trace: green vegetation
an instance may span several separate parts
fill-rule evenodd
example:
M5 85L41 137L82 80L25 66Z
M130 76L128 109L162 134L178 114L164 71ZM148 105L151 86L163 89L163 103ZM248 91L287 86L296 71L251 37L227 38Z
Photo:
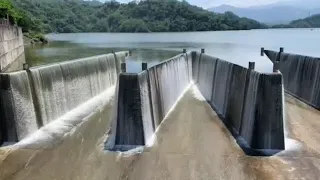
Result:
M12 24L15 24L23 28L22 29L22 30L27 37L36 42L41 42L46 43L47 41L38 25L37 26L38 21L31 18L26 13L26 12L19 9L15 7L14 6L10 0L1 0L0 3L0 19L5 19L9 18L9 22Z
M5 18L9 17L10 22L15 24L19 22L17 21L20 21L22 17L20 13L21 12L19 12L13 7L12 3L8 0L4 0L0 2L0 18Z
M320 14L316 14L318 15L315 15L308 17L304 19L302 19L296 20L291 22L290 25L296 28L319 28L320 26Z
M194 31L234 30L245 30L252 29L267 28L265 25L253 20L246 18L241 18L230 12L222 14L215 14L198 7L190 5L186 1L168 0L145 0L138 3L132 2L126 4L122 4L115 1L108 1L103 4L97 1L67 0L13 0L17 8L25 10L25 14L31 18L37 25L42 33L63 33L86 32L171 32Z
M320 14L316 14L316 15L311 16L304 19L300 19L292 21L289 24L285 25L276 25L271 27L274 28L320 28Z

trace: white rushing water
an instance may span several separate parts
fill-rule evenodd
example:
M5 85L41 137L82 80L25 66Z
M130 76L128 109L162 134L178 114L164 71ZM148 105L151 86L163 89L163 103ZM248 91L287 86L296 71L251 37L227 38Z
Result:
M116 61L113 54L109 55L98 56L65 63L50 65L31 69L31 71L40 108L41 114L41 118L44 124L47 124L57 118L98 94L115 84L117 79L117 70Z
M8 113L6 117L1 117L6 119L7 125L8 134L9 136L7 140L12 142L16 141L15 135L17 135L18 140L22 139L38 129L33 101L32 97L30 84L28 80L28 76L26 72L17 72L11 73L8 77L10 81L10 88L6 91L3 92L4 97L6 98L4 104Z

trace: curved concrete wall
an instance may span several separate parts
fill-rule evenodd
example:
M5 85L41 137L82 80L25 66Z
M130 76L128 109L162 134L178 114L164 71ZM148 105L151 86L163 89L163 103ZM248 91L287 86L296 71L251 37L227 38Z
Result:
M4 141L14 142L22 139L42 126L51 122L95 96L116 84L120 70L120 62L124 60L128 52L119 52L119 53L103 55L45 66L35 67L28 70L15 73L1 74L1 92L0 96L1 100L1 114L5 117L1 119L1 133L0 144Z
M273 61L279 60L279 69L283 75L284 83L284 87L287 92L292 95L312 106L320 110L320 58L299 55L286 53L280 53L273 51L265 50L266 55Z

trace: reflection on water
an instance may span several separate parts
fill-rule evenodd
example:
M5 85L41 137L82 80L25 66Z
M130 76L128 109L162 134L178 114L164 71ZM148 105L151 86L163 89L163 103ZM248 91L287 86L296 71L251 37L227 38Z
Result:
M286 52L296 53L315 56L320 56L318 49L318 43L320 40L320 34L318 29L311 31L308 29L277 29L273 30L230 31L220 32L198 32L176 33L86 33L64 34L52 34L46 35L52 43L44 46L40 45L26 46L26 53L27 61L33 66L95 55L107 53L114 51L129 50L133 50L133 56L129 58L127 68L128 72L139 72L141 69L141 62L148 62L149 67L160 62L181 52L184 47L190 50L199 50L202 48L206 48L206 53L242 66L247 67L249 62L256 62L256 70L263 72L272 72L272 63L265 57L260 57L260 48L264 47L267 49L277 50L281 47L284 47Z

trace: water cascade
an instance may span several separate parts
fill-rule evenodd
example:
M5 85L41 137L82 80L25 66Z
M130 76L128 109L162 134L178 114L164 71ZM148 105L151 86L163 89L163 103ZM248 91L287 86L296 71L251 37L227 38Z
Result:
M112 135L109 139L106 145L106 149L127 150L137 146L141 146L149 143L153 134L183 91L184 91L191 81L191 58L186 54L182 54L167 60L162 63L148 69L140 73L132 74L125 73L121 74L119 79L117 115L114 118Z
M192 57L199 57L193 60L193 66L194 70L197 74L193 76L197 84L200 91L208 102L218 114L245 152L250 155L270 155L278 152L284 149L283 120L283 96L281 95L282 89L282 75L277 73L266 74L257 72L228 62L220 59L203 54L196 54Z
M284 87L286 92L294 96L304 102L320 110L320 59L316 57L305 56L301 55L287 53L281 52L281 53L269 50L265 50L266 55L270 58L271 61L279 61L279 69L283 75L284 83Z
M283 166L283 162L277 166L279 156L268 158L254 158L243 155L264 156L273 155L284 149L283 106L284 98L282 74L277 72L268 74L257 72L199 52L182 53L140 73L120 73L119 62L123 62L126 53L122 52L74 61L46 66L32 68L26 71L6 74L1 74L1 117L1 141L20 141L12 145L1 148L0 159L0 179L118 179L129 177L135 179L153 179L170 178L181 172L183 176L198 177L209 172L208 179L215 177L229 177L234 179L248 171L244 166L254 162L249 171L262 173L255 165L266 166L265 173L277 168L289 173ZM237 174L232 177L219 172ZM229 129L238 144L231 139ZM232 171L220 171L223 169L231 167ZM187 170L194 171L189 174L185 173L187 164ZM200 172L194 176L195 170ZM249 177L256 177L254 173ZM247 176L243 179L251 179ZM132 154L141 153L137 156Z
M162 121L187 86L194 81L205 98L228 128L244 151L250 155L272 155L284 149L283 118L283 100L282 75L278 73L265 74L254 71L202 53L194 52L191 52L179 55L138 74L121 74L117 93L118 99L117 113L113 119L112 132L110 137L106 144L107 149L125 150L146 144L148 145L155 130L161 125Z
M0 108L1 117L0 122L0 145L2 141L14 142L25 137L38 129L35 111L33 103L30 82L29 83L27 72L23 71L6 74L0 74L1 87L0 94L1 101Z
M97 56L44 66L35 67L28 70L15 73L1 74L1 114L5 116L1 120L1 129L0 142L14 142L22 139L42 126L51 122L65 114L76 107L108 89L116 84L120 70L120 62L123 62L128 52L115 53Z
M7 101L11 102L1 106L1 113L5 115L5 120L1 119L1 141L17 141L22 139L38 129L51 123L99 94L116 85L116 101L110 135L106 142L106 148L110 150L126 150L140 146L152 144L154 133L160 126L163 120L189 84L195 82L203 96L213 108L247 154L254 155L271 155L284 149L283 122L283 106L282 77L281 73L263 74L199 52L191 52L180 54L140 73L120 73L120 64L125 58L128 53L120 52L76 60L67 62L32 68L21 72L1 75L1 94L2 104Z

